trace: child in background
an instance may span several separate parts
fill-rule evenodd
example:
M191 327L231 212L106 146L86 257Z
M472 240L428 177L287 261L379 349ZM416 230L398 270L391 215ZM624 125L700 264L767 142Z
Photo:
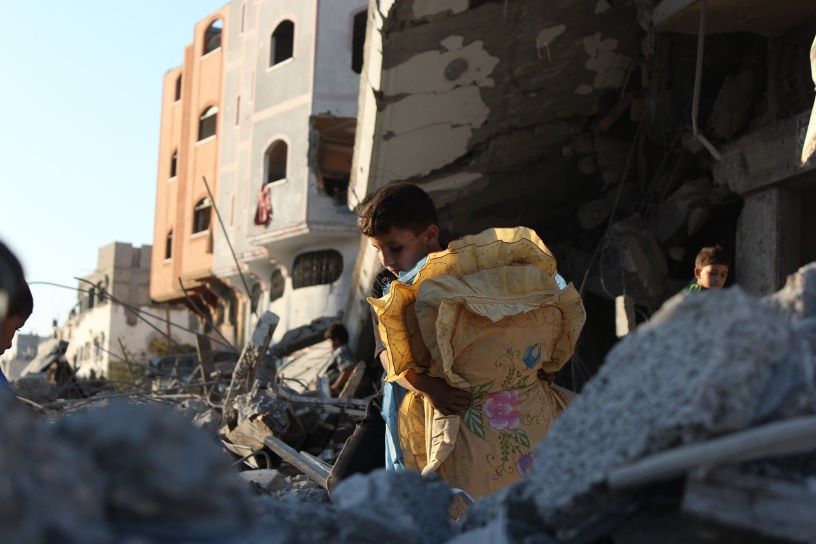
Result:
M726 251L718 245L702 248L696 256L694 272L695 280L689 287L689 291L696 292L702 291L706 289L719 288L724 287L728 276L730 264L730 257Z

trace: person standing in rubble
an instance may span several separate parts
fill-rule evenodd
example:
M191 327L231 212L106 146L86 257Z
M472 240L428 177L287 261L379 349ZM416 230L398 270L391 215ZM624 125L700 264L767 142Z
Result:
M572 285L561 287L554 257L536 234L528 228L492 229L451 242L445 251L441 247L435 207L428 194L412 184L394 184L379 191L360 214L359 225L376 250L392 281L368 301L374 310L379 358L387 372L381 401L386 470L414 469L426 474L437 472L445 482L478 498L508 486L532 469L532 449L570 400L552 384L554 375L570 358L586 317L580 296ZM359 455L359 462L373 455L375 450L363 451L361 434L374 433L372 419L372 431L359 426L341 454L332 476L341 479L340 468L348 468L348 456Z
M326 331L324 337L330 341L333 350L331 356L331 360L327 368L327 372L330 382L330 389L333 396L338 396L342 390L352 373L355 364L353 356L348 345L349 335L347 329L340 323L334 323Z
M715 289L724 287L729 273L730 263L730 257L726 251L718 245L702 248L698 253L695 259L695 265L694 272L695 280L689 285L688 290L692 292L698 292L709 289Z
M364 207L359 216L358 225L363 235L367 237L377 251L384 269L376 276L371 295L380 299L399 275L407 273L422 259L432 252L441 250L437 213L434 203L424 191L414 185L402 183L388 186L377 193ZM363 419L358 423L337 459L327 483L330 494L340 481L354 474L363 474L386 467L386 461L399 464L398 441L392 433L386 438L386 418L396 416L384 406L382 392L370 401ZM400 384L385 384L386 403L391 406L404 395L407 386L425 394L435 406L446 413L454 413L464 410L470 403L471 393L450 386L444 380L408 371ZM378 329L376 315L374 316L375 356L387 370L388 357Z

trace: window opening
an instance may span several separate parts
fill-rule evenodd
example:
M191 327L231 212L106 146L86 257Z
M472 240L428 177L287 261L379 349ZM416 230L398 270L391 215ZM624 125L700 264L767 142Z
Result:
M209 197L202 198L204 199L199 200L194 209L193 226L193 234L208 230L210 225L212 202Z
M199 131L198 142L212 136L216 134L218 108L212 105L201 114L199 124Z
M204 39L203 56L221 47L221 42L223 27L223 22L221 19L217 19L209 25L205 31Z
M264 178L264 184L285 179L287 176L287 162L288 146L284 141L279 140L272 143L267 149L265 153Z
M354 72L360 74L362 70L364 57L364 48L367 19L367 11L361 11L355 15L353 19L352 38L352 54L351 67Z
M292 270L292 280L294 289L317 285L330 284L338 280L342 274L343 266L343 259L341 254L333 249L302 253L295 258Z
M270 56L269 67L273 66L293 57L294 35L294 23L289 20L285 20L278 25L272 34L270 41Z

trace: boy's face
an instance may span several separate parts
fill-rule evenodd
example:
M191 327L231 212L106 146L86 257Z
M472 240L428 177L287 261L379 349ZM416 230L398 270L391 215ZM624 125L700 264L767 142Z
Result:
M711 264L703 267L694 269L698 284L705 288L722 288L725 284L728 273L728 266L720 264Z
M11 347L12 341L15 334L26 322L27 318L22 317L14 315L16 316L10 316L2 321L2 325L0 327L0 355L2 355L5 351Z
M416 234L410 229L391 228L387 233L369 238L372 245L377 249L380 261L383 266L395 275L411 270L417 262L431 252L441 250L438 238L439 230L437 225L430 225L423 232Z

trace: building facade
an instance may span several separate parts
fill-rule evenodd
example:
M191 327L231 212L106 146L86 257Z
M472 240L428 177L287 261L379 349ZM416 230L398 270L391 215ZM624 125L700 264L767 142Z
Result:
M21 372L30 362L36 358L40 344L49 338L41 337L35 334L25 334L19 333L14 336L11 347L0 359L0 365L5 376L10 380L14 380L19 378Z
M150 356L156 355L154 341L167 342L165 334L179 344L195 344L196 332L200 330L198 321L185 306L160 305L151 304L149 283L151 275L151 246L134 247L130 244L117 242L100 248L96 270L80 281L78 300L67 321L56 329L56 338L70 342L65 356L80 376L108 376L112 362L144 364Z
M185 49L183 65L168 71L164 78L162 101L159 156L157 173L156 208L150 289L150 297L156 302L176 302L185 300L212 313L220 291L217 279L212 275L213 257L213 237L217 229L216 218L213 212L213 200L218 191L219 136L224 127L222 97L224 62L223 38L230 32L229 10L223 7L195 25L193 42Z
M282 317L276 335L319 318L338 316L345 305L359 242L354 219L346 204L354 137L367 8L366 0L303 1L299 0L234 0L196 25L193 43L186 49L184 65L168 72L164 81L151 292L154 301L186 301L208 311L216 328L236 345L242 345L262 311L270 309Z

